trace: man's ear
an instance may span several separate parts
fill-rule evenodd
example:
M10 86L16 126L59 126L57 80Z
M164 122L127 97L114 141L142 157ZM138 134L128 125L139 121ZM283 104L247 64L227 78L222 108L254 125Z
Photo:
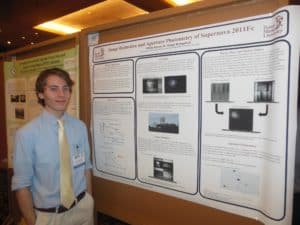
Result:
M38 97L41 99L44 99L44 97L43 93L38 93Z

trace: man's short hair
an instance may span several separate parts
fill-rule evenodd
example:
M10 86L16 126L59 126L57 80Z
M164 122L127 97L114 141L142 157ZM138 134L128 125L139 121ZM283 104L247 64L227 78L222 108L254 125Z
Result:
M44 92L44 89L46 85L47 79L50 76L57 76L64 80L67 84L70 90L71 93L72 91L72 87L74 84L74 83L70 77L69 73L66 71L62 69L58 68L50 68L52 69L48 69L41 71L36 81L35 86L35 91L38 99L38 103L42 105L42 106L46 106L45 105L44 99L39 98L38 94Z

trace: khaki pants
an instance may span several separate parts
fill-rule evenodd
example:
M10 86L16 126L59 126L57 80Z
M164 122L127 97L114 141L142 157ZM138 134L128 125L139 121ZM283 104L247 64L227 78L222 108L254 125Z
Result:
M89 193L86 193L86 194L82 200L71 209L63 213L51 213L43 212L36 210L36 221L35 225L94 225L94 201L92 197Z

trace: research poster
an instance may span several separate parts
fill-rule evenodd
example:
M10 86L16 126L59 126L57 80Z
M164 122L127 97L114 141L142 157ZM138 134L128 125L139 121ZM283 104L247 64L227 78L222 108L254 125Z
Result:
M79 90L78 86L79 76L79 63L78 54L79 48L77 47L53 53L21 60L15 59L8 62L4 62L5 90L7 135L8 151L8 166L12 168L13 149L14 137L16 130L35 117L43 110L42 106L37 101L37 97L35 91L35 82L40 72L45 69L57 67L68 71L72 79L75 83L73 88L71 100L67 110L72 116L79 117Z
M90 66L93 150L94 158L94 175L104 178L155 191L251 218L257 219L268 225L291 225L297 109L297 100L300 42L300 6L288 6L268 14L199 27L97 45L90 48Z

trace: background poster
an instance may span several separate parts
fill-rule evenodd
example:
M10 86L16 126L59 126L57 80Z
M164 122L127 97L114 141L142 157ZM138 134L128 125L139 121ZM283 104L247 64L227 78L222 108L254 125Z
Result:
M92 97L92 117L94 164L94 175L192 201L197 203L260 220L267 225L288 225L291 221L296 134L297 98L300 43L300 6L288 6L269 14L222 23L182 30L98 45L90 48L91 93ZM104 151L100 140L107 140L107 133L100 131L107 122L111 123L110 135L117 138L105 145Z
M79 101L78 84L79 76L78 45L77 47L62 51L36 57L34 57L22 60L15 60L8 62L4 62L5 87L6 113L7 136L8 150L8 166L12 168L12 161L13 149L14 135L17 129L32 119L40 113L43 107L37 103L37 98L35 92L35 82L38 75L44 69L57 67L64 69L70 73L72 79L75 83L73 90L72 95L68 109L68 112L75 117L79 117Z

